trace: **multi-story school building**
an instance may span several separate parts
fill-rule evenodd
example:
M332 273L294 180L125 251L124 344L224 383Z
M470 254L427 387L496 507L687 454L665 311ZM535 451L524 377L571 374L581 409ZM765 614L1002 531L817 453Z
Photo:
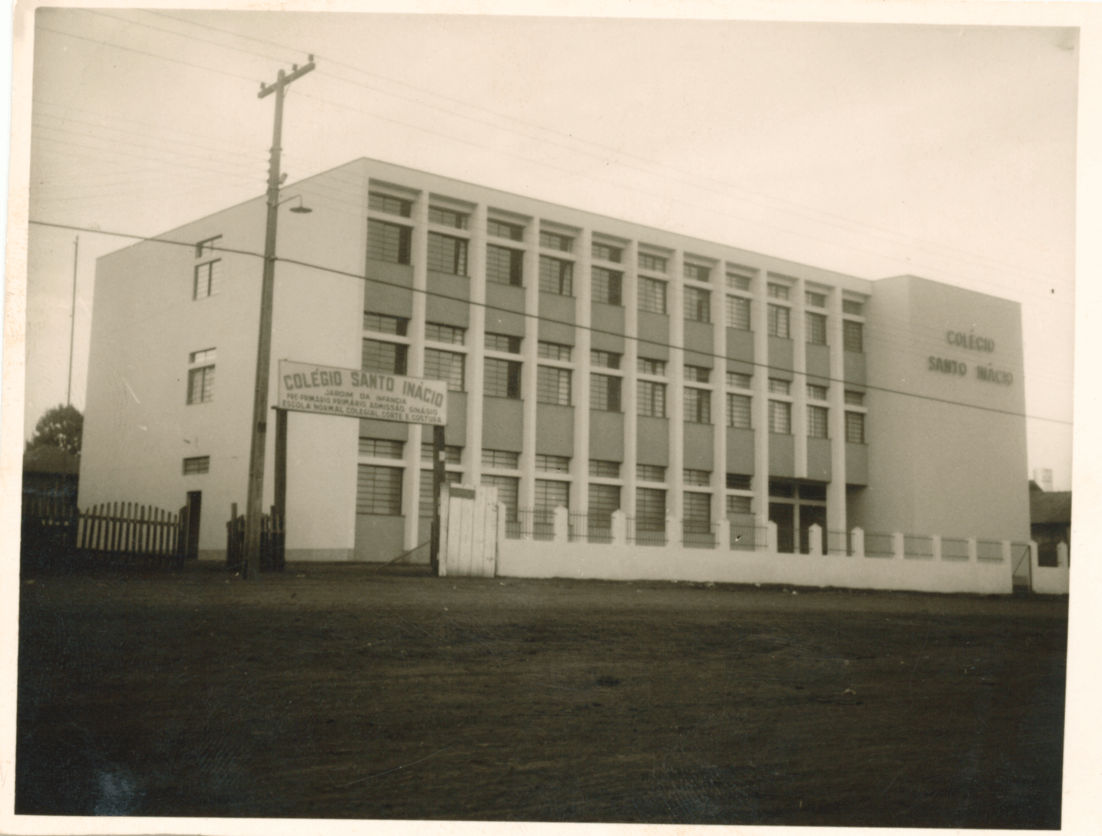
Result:
M448 481L495 485L511 526L541 525L559 505L589 531L605 530L615 510L625 513L638 543L676 518L684 532L709 532L717 522L775 524L777 552L806 552L813 523L822 528L826 552L844 552L850 530L1028 542L1029 520L1020 309L1017 303L912 276L867 280L363 158L286 188L281 196L313 208L312 214L280 214L270 386L274 403L278 359L448 381L446 443ZM257 198L99 259L97 273L79 504L132 500L171 509L201 501L200 557L222 558L231 503L245 508L265 222L265 198ZM386 561L426 541L431 511L431 429L418 425L291 412L288 424L287 559ZM272 434L270 430L265 506L272 504Z

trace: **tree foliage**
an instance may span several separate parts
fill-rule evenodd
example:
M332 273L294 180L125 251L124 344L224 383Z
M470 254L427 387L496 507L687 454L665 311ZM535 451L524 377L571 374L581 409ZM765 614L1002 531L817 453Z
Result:
M71 405L60 405L47 411L37 422L34 435L27 445L28 450L43 447L56 447L74 455L79 455L81 451L83 420L82 413Z

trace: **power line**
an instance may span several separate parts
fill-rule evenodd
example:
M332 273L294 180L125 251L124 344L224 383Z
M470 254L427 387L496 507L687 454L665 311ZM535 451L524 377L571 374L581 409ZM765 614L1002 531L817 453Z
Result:
M740 363L769 371L782 371L788 373L793 370L756 361L750 361L686 347L638 336L629 335L592 326L585 326L540 315L522 314L525 318L616 337L673 350L686 351L724 361L734 359ZM478 302L426 289L416 288L310 262L277 256L275 260L301 267L403 290L500 312L516 314L514 310L484 302ZM1072 426L1074 422L1058 419L933 397L865 383L860 385L866 390L876 391L999 414ZM197 241L181 241L40 221L32 219L28 223L38 226L89 232L147 242L195 248ZM263 253L217 246L213 250L264 259ZM845 378L814 376L818 378L845 385Z

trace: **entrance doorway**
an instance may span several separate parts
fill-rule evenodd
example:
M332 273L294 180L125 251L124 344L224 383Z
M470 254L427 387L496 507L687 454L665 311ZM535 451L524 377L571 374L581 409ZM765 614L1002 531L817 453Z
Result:
M187 503L185 507L184 534L185 538L184 551L185 559L197 559L198 555L201 509L201 491L189 491L187 495Z

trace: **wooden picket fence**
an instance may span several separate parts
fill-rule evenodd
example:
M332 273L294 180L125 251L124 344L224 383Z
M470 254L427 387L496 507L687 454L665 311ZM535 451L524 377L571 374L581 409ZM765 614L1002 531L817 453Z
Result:
M285 567L285 535L284 522L273 505L270 515L261 515L260 571L282 571ZM231 507L231 518L227 523L227 570L240 573L245 568L245 515L238 515L236 502Z
M22 528L24 557L33 565L63 565L70 568L110 564L181 567L184 559L182 515L132 502L103 503L82 511L68 503L59 502L49 497L25 497Z

